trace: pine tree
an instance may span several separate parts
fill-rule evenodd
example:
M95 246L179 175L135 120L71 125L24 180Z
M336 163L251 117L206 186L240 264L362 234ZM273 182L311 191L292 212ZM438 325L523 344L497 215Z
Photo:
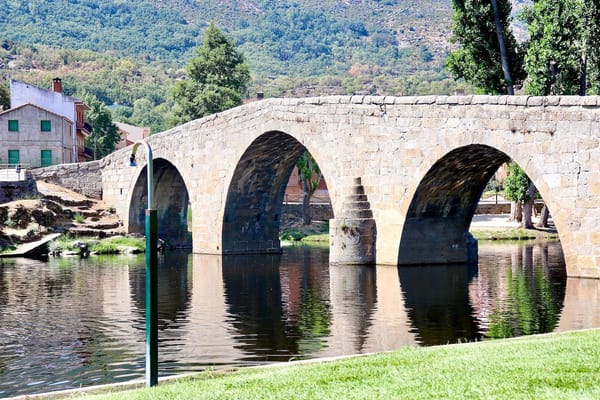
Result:
M454 12L453 16L451 41L459 44L459 49L451 52L447 60L447 68L456 79L463 78L469 83L477 87L481 92L490 94L511 93L513 84L519 83L523 80L522 56L515 38L509 26L511 6L510 1L504 0L485 1L481 0L452 0Z
M172 95L176 103L175 114L178 122L182 123L231 108L242 103L242 97L245 93L250 79L249 68L245 62L243 54L236 49L233 41L226 37L212 22L204 33L204 38L202 46L196 48L196 57L191 59L186 69L187 79L177 83L173 90Z

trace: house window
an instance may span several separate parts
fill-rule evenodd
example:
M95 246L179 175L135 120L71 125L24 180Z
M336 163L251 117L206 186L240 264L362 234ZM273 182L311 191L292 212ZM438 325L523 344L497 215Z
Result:
M17 120L8 120L8 131L11 132L18 132L19 130L19 121Z
M50 150L41 150L41 167L46 167L52 165L52 151Z
M51 130L51 121L49 120L41 120L41 131L44 132L50 132Z
M8 150L8 159L9 165L16 165L20 163L20 157L19 150Z

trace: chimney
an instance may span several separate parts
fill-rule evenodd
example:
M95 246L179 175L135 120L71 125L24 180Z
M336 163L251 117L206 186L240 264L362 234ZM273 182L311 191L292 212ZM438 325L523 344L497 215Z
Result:
M61 78L57 78L59 77L55 78L54 77L52 87L53 91L58 93L62 93L63 89L62 86L62 82Z

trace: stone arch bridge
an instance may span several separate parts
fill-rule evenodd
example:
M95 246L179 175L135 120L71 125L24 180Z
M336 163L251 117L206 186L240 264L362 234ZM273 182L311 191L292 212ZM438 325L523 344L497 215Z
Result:
M413 264L463 262L473 257L473 247L467 231L483 187L501 164L512 158L529 175L548 205L562 242L569 276L600 277L600 97L452 96L402 97L334 96L297 99L266 99L200 119L150 137L148 141L154 151L155 199L159 217L159 236L178 242L192 239L194 252L217 254L279 252L278 230L285 186L297 158L305 148L314 156L327 181L335 218L331 222L330 261L342 263ZM143 232L146 185L145 153L138 151L138 167L128 166L130 149L123 149L102 160L102 192L104 201L115 208L129 230ZM191 205L191 227L187 220L187 206Z

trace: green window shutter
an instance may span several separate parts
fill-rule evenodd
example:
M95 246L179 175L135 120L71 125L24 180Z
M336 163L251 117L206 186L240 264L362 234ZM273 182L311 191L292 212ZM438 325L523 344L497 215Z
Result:
M20 157L19 150L8 150L8 159L9 165L15 165L20 163Z
M18 132L19 130L19 121L17 120L8 120L8 131L11 132Z
M46 167L52 165L52 151L50 150L41 150L41 167Z
M50 132L51 130L51 121L49 120L41 120L41 131L44 132Z

